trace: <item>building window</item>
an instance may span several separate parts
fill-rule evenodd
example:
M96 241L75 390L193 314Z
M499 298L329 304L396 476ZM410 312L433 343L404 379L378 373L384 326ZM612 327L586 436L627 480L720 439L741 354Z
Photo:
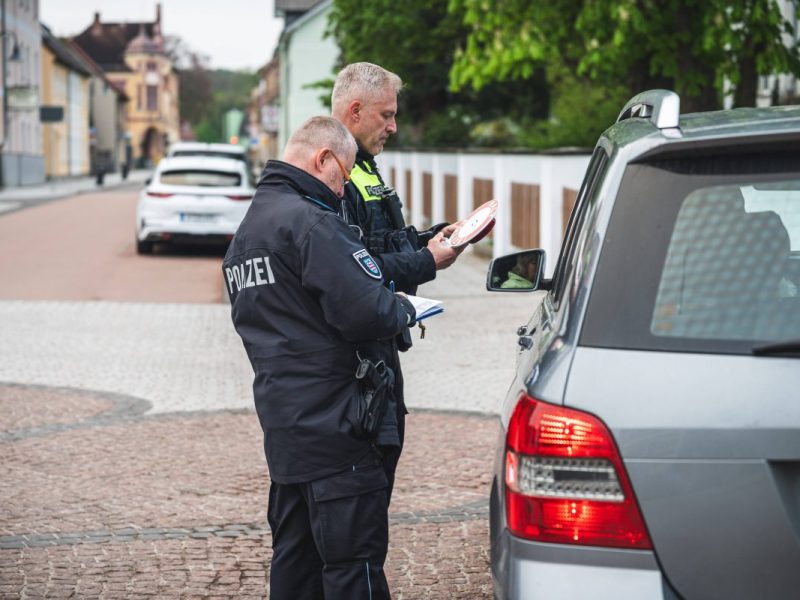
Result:
M153 61L148 61L146 64L147 71L156 71L156 63Z
M143 87L140 83L137 87L137 110L142 110L143 104Z
M158 86L147 85L147 110L152 111L158 111Z

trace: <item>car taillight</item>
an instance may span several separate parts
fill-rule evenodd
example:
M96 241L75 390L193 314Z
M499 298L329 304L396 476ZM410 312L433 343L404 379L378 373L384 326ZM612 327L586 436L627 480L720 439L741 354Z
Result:
M545 403L523 394L515 408L508 426L505 476L506 490L506 512L508 527L514 535L541 542L647 549L652 546L619 453L608 429L599 419L585 412Z
M227 195L227 198L238 201L243 201L252 199L252 195Z
M173 194L171 193L155 192L147 192L148 197L159 198L165 198L173 196Z

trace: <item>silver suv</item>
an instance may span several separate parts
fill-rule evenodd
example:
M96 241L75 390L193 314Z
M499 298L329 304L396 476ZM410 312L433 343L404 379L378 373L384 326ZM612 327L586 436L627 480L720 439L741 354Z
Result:
M657 89L633 97L597 143L568 226L552 279L544 279L545 251L533 250L494 259L488 271L487 289L505 292L545 291L528 324L520 327L517 375L501 408L502 434L491 493L491 557L495 594L498 599L790 598L800 591L800 107L755 108L681 115L676 93Z

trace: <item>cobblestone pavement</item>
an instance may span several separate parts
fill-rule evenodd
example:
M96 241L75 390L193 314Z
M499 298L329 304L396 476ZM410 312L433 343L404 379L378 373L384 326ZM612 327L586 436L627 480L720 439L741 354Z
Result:
M222 305L3 301L0 309L0 467L0 598L74 597L93 598L265 597L271 538L265 522L269 481L250 389L252 373L229 320L228 307ZM403 359L410 407L406 447L400 463L390 515L390 550L386 568L395 599L492 598L488 562L488 493L498 425L495 413L513 374L515 330L533 310L534 296L482 292L486 261L467 255L419 293L445 300L446 313L431 320L425 337Z
M265 597L271 535L266 527L266 502L269 480L260 446L260 431L253 411L217 411L146 414L148 403L127 397L27 385L4 385L0 387L0 489L4 505L0 521L0 597L142 597L169 598L207 596ZM488 570L486 500L497 421L487 416L420 411L408 416L408 446L399 468L390 518L391 547L386 572L396 598L491 598ZM47 409L30 418L31 405L45 404Z

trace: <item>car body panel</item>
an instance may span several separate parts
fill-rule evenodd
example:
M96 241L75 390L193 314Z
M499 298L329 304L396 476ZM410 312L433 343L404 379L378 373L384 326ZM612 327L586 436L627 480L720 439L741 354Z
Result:
M800 460L800 364L793 358L636 351L580 347L575 354L565 402L570 406L599 415L612 430L623 458L684 459L753 459Z
M524 558L527 554L537 555L540 544L525 543L515 539L509 543L521 546L514 549L514 560L508 582L509 597L531 599L573 598L584 597L595 599L622 600L660 600L664 598L661 575L651 557L642 560L637 557L620 567L581 563L580 558L573 553L549 556L551 549L547 549L544 559ZM605 556L610 563L622 558L614 552L605 552ZM629 563L649 562L649 568L639 568Z
M655 156L692 157L695 152L741 153L780 143L785 151L800 140L800 106L680 115L679 127L661 131L644 117L621 121L605 131L596 145L608 157L584 197L579 193L570 224L580 210L584 211L571 238L568 230L554 277L562 276L562 290L544 292L522 334L515 377L500 408L500 427L490 501L490 526L492 574L497 598L582 597L722 598L789 597L800 587L800 433L800 366L796 357L740 354L637 350L581 346L581 337L604 243L627 165ZM652 552L540 543L515 537L507 530L504 499L505 437L510 418L523 392L539 400L589 412L605 422L616 441L654 547ZM621 284L635 286L636 282L620 278Z
M659 560L677 591L688 597L720 597L731 598L778 597L786 589L800 589L800 486L800 402L796 401L800 384L800 369L795 358L631 351L581 347L575 352L565 404L601 416L617 441ZM686 561L687 546L696 554L692 561Z
M169 147L167 155L169 157L207 156L220 157L228 154L232 159L246 161L246 151L242 146L231 144L214 143L192 142L176 142Z
M141 193L137 207L137 240L157 241L165 238L165 234L186 240L209 241L227 241L234 234L250 205L250 200L233 200L227 196L250 196L254 193L244 163L235 159L199 157L176 157L162 159L150 182ZM209 186L164 184L159 180L163 173L172 171L206 171L235 174L240 178L238 186ZM150 194L171 194L167 197L158 197Z

